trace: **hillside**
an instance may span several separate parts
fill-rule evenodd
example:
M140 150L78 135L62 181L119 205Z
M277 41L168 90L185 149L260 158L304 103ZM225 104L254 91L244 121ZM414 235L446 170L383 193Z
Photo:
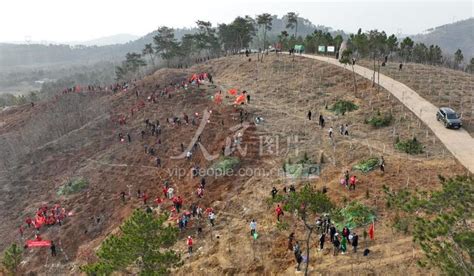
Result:
M388 62L385 67L380 67L380 73L384 74L392 78L405 84L416 91L421 96L433 104L438 107L448 106L457 111L463 117L463 128L467 130L472 136L474 133L474 107L473 98L474 80L472 75L458 70L454 70L442 67L413 63L408 63L404 65L403 70L398 70L398 63ZM368 68L373 68L372 61L363 60L359 63Z
M447 54L453 55L457 49L461 49L464 55L465 61L469 61L474 55L474 48L471 46L474 45L474 32L473 28L474 24L474 18L471 18L453 23L440 26L427 30L427 34L421 34L413 36L414 42L421 42L427 45L432 45L430 44L439 45Z
M364 258L361 252L331 257L331 246L320 252L312 251L310 268L320 273L423 274L429 272L415 265L422 253L412 245L410 237L394 232L391 225L394 215L386 206L382 189L384 185L396 190L402 187L425 190L438 186L437 175L451 176L465 172L430 131L411 113L385 91L376 92L368 81L358 78L358 95L352 92L352 77L349 72L321 62L282 55L267 55L263 64L238 56L212 60L185 70L165 69L132 84L127 92L87 92L61 95L55 99L32 107L28 105L11 108L0 113L1 151L9 157L2 160L0 211L4 223L0 224L0 251L13 241L19 240L17 227L40 206L59 204L72 214L61 225L40 230L43 238L56 240L61 252L55 260L48 256L46 249L33 249L24 254L25 261L20 268L25 272L33 271L43 274L73 274L78 272L78 265L93 261L95 249L106 236L115 230L134 208L144 208L143 203L135 196L137 188L147 192L153 198L161 194L163 182L167 180L185 200L183 208L188 209L191 203L214 208L217 214L216 226L203 225L203 233L196 237L196 253L190 259L185 254L185 236L196 233L195 225L181 233L175 248L183 253L184 266L175 272L179 274L294 273L293 253L286 249L287 236L293 231L299 241L303 239L303 225L290 214L283 216L289 228L280 230L276 227L273 206L266 202L274 185L279 191L293 183L298 190L306 181L318 190L325 186L331 199L341 207L353 199L374 207L377 212L377 239L370 242L371 254ZM255 173L222 177L206 177L206 191L202 200L195 195L198 179L193 178L190 171L193 166L208 168L212 165L198 148L191 160L168 158L181 153L180 144L188 145L198 126L169 124L166 119L203 112L207 108L214 111L200 139L210 154L219 153L227 138L235 135L233 128L239 123L239 110L231 105L232 99L226 96L221 106L216 106L210 98L220 89L225 93L230 88L249 91L251 102L243 107L249 127L243 131L243 144L247 147L245 152L236 151L242 169L277 172L286 159L298 160L304 153L322 169L319 177L312 179L290 179L280 174L261 174ZM211 72L217 86L206 84L200 87L168 89L169 97L159 96L156 104L146 100L171 82L178 83L196 72ZM424 154L409 156L394 149L393 143L397 136L403 139L416 136L424 147ZM377 171L365 173L352 170L352 166L364 159L384 155L387 165L385 175ZM68 195L57 195L58 188L74 178L85 178L89 184L84 190ZM363 122L378 111L391 113L394 119L390 126L376 129ZM338 179L346 168L359 177L360 183L354 192L342 188ZM144 139L139 136L145 119L160 120L162 127L160 141L147 130ZM344 115L337 115L328 109L341 98L354 103L360 108ZM260 236L254 243L248 234L248 224L251 219L257 219ZM163 167L157 168L153 157L144 152L144 145L155 145ZM323 129L305 116L312 109L314 119L320 114L325 115L327 128ZM343 136L338 134L339 124L349 124L350 136ZM130 189L133 196L125 204L121 202L119 194ZM131 134L131 143L117 141L119 132ZM117 124L117 118L122 115L128 116L125 125ZM328 139L328 126L334 126L334 140ZM256 116L264 117L264 122L257 125L253 123ZM169 173L182 167L184 175ZM31 238L33 230L26 230L26 237ZM356 228L360 235L365 228ZM316 237L312 243L315 249L317 242ZM167 201L163 208L171 205Z

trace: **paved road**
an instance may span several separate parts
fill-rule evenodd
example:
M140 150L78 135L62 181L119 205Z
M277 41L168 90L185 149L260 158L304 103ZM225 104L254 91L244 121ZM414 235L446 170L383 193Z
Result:
M474 173L474 138L467 132L463 129L457 130L446 129L441 123L437 121L435 115L438 108L423 98L417 93L406 85L395 80L385 75L380 74L380 85L390 92L394 96L397 98L430 128L452 154L472 173ZM333 58L302 54L303 57L314 59L332 64L346 69L352 71L351 66L342 64L337 60ZM367 68L355 64L354 69L356 73L370 80L372 79L373 71Z

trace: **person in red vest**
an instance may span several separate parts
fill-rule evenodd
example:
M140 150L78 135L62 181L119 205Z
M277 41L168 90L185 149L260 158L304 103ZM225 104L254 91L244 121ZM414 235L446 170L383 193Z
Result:
M168 189L165 185L165 188L164 186L162 191L164 195L164 198L168 198Z
M187 240L188 252L191 256L192 253L193 245L193 240L191 236L188 236Z
M213 212L213 209L210 207L209 207L205 209L205 211L208 215L210 212Z
M174 198L173 197L173 202L175 206L177 213L179 213L182 206L183 202L182 198L179 196Z
M280 221L280 216L284 215L282 208L281 209L280 205L277 205L277 208L275 210L277 217L277 221Z
M350 191L351 189L355 190L355 186L358 181L355 175L351 176L351 177L349 181L350 184L349 189Z
M158 195L154 201L156 205L160 205L163 201Z

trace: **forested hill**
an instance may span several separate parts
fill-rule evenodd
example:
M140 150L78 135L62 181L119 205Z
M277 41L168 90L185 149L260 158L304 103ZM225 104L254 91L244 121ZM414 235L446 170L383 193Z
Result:
M91 64L101 61L122 61L127 52L141 52L145 44L152 43L154 35L158 34L156 30L136 40L124 44L120 44L103 46L81 46L59 45L51 44L47 45L37 44L14 44L0 43L0 67L5 66L35 66L61 64L63 65L70 64L78 65ZM289 31L286 27L286 16L279 18L274 14L272 22L272 29L267 32L269 40L275 39L282 31L287 30L290 34L294 34L294 29ZM330 31L331 28L324 26L316 26L307 19L302 18L298 18L298 36L304 37L309 34L313 33L315 29L326 31ZM175 38L179 40L186 34L192 34L196 32L198 28L182 28L175 30ZM257 36L254 42L256 48L260 41Z
M91 64L101 60L121 60L128 49L140 50L134 45L122 45L100 46L102 47L94 46L87 47L83 46L55 45L26 44L0 44L0 66L36 66L60 64Z
M447 24L434 28L428 30L428 33L416 35L413 38L414 41L424 43L428 45L432 44L440 46L445 52L453 54L457 49L461 49L466 59L474 57L474 17L468 19L456 22L451 24Z
M123 44L119 44L103 46L81 46L59 45L51 44L47 45L37 44L14 44L0 43L0 67L5 66L35 66L59 64L65 65L67 64L76 65L93 64L102 61L121 61L128 52L140 52L146 43L151 43L154 35L156 35L156 31L154 31L136 40ZM179 39L185 34L195 32L195 29L177 29L175 35Z

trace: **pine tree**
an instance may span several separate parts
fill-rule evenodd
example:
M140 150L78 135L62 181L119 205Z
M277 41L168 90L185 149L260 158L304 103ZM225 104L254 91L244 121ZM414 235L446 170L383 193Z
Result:
M461 49L457 49L457 50L454 54L454 60L456 64L456 66L459 66L462 62L464 58L464 57L462 53Z
M470 62L466 67L466 71L470 73L474 73L474 58L471 58Z
M18 267L22 259L22 251L21 247L18 247L14 242L12 245L5 250L3 256L2 261L2 265L7 275L9 274L12 275L16 275L18 270Z
M120 227L120 234L108 237L102 244L97 253L99 260L98 262L84 266L81 269L89 275L108 275L114 272L131 273L129 269L135 269L139 271L140 275L160 275L169 273L170 268L180 265L180 256L168 247L176 242L178 233L176 228L163 225L167 218L165 214L156 219L153 214L149 214L137 209L128 220L123 223Z
M155 54L159 54L161 58L167 62L167 66L169 66L171 60L177 55L178 51L179 44L177 40L175 39L174 30L165 26L158 28L157 35L153 36L153 41L155 45Z
M262 26L263 30L263 50L265 51L267 48L266 44L267 36L267 31L270 31L272 28L272 21L273 19L271 15L267 13L263 13L263 14L257 16L257 20L256 20L258 25Z
M152 66L155 67L154 58L154 54L155 54L152 43L147 43L149 44L145 44L145 46L143 50L142 49L142 54L144 55L148 55L152 63Z
M308 275L308 266L310 256L309 252L310 248L311 235L317 228L314 223L316 215L328 212L334 208L332 203L326 194L315 190L307 183L301 190L294 193L290 193L289 197L286 200L283 209L289 213L296 210L300 218L303 222L307 230L306 245L306 254L307 258L305 270L305 275Z
M286 16L287 21L286 28L295 29L295 31L294 35L295 39L297 38L298 22L298 14L294 12L288 12Z
M445 275L471 275L474 270L473 260L474 256L474 232L470 224L473 219L474 181L472 177L458 176L451 179L440 178L442 189L428 193L420 192L412 193L405 189L398 192L391 192L385 187L388 205L405 214L405 220L410 221L410 227L414 240L421 248L426 258L418 263L423 266L429 265L440 268Z

